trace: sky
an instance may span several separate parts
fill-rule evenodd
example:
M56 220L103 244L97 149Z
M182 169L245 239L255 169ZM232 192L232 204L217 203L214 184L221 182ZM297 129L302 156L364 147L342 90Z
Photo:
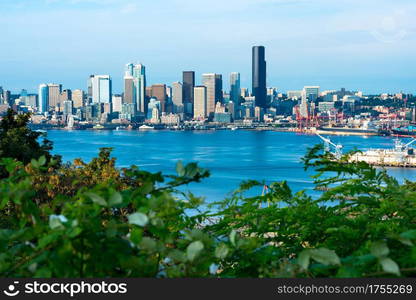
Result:
M147 84L181 82L183 70L196 70L196 81L200 84L202 73L223 73L224 88L228 90L228 79L231 72L241 72L242 87L251 88L251 46L263 44L266 48L267 72L267 85L283 92L302 89L303 85L320 85L323 90L345 88L366 93L397 92L416 93L416 20L416 1L408 0L202 0L0 0L0 85L16 93L23 88L34 93L40 83L62 83L64 88L85 89L89 74L108 74L112 76L114 92L121 93L124 65L129 62L140 62L146 65Z

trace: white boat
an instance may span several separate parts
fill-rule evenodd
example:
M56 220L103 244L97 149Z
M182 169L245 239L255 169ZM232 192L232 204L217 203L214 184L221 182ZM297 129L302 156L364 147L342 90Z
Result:
M143 126L142 124L139 128L139 130L154 130L154 127L153 126L149 126L145 124Z

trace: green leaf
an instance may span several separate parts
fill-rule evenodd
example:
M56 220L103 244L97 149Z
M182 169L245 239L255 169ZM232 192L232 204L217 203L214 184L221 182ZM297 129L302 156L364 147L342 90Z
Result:
M134 227L136 228L133 228L130 234L130 239L135 245L139 244L142 238L143 232L140 228Z
M38 160L39 167L40 166L41 166L45 165L46 161L46 157L45 156L41 156Z
M385 257L389 254L389 250L386 243L383 241L379 241L373 243L370 250L373 255L379 258L384 257Z
M203 243L200 241L195 241L188 245L187 250L187 256L190 261L193 261L199 254L203 249L204 247Z
M154 251L157 245L156 241L154 239L147 237L143 237L141 241L139 247L145 250L151 251Z
M105 199L98 195L93 193L86 193L86 194L93 202L98 204L102 206L107 206L107 203Z
M338 265L340 264L340 260L338 256L335 252L335 251L324 248L319 248L317 249L313 249L309 250L310 254L311 259L312 258L319 263L326 265Z
M404 232L401 234L399 235L403 238L411 240L416 240L416 228L415 230L411 230Z
M225 259L227 256L229 252L229 249L227 245L223 243L222 243L218 245L215 250L215 256L220 259Z
M399 267L396 262L395 263L392 259L385 257L384 257L379 260L379 261L384 271L388 273L394 274L398 276L400 276L400 272Z
M118 192L116 192L112 194L108 202L109 206L112 207L114 206L122 203L122 197L120 193Z
M234 230L232 230L229 236L230 241L233 246L235 246L236 236L236 231Z
M145 214L138 212L137 212L128 216L128 222L131 224L137 225L142 227L146 226L149 220L148 218Z
M309 250L303 250L299 255L297 262L300 267L304 270L307 270L309 266L310 262L310 254Z

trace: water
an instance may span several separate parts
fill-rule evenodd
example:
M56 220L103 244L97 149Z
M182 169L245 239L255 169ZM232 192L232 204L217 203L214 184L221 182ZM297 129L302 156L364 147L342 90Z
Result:
M187 162L196 161L202 167L209 169L211 173L211 177L198 184L190 184L187 188L197 195L206 197L208 201L214 201L221 200L238 187L239 183L245 180L252 179L260 181L264 180L266 184L276 181L286 180L294 191L307 190L311 194L316 194L312 180L313 171L304 171L301 161L308 148L322 141L316 136L284 132L230 130L218 131L90 131L76 131L50 130L47 137L54 142L54 153L62 155L65 161L81 158L87 161L96 156L100 147L114 147L113 155L117 158L117 166L126 167L134 164L145 170L153 172L161 171L167 174L174 174L176 162L180 160ZM393 148L393 139L389 137L336 136L330 138L336 143L342 143L347 151L356 147L362 150L373 148ZM401 181L405 179L416 180L416 169L391 168L387 171ZM257 195L262 192L260 187L250 192Z

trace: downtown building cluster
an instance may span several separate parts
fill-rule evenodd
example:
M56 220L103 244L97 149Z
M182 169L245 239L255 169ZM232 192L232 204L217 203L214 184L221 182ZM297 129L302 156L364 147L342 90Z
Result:
M168 125L191 124L226 124L230 123L255 124L279 124L303 127L312 127L332 121L338 123L344 118L365 119L393 112L392 117L409 119L410 108L405 105L411 102L414 97L400 93L395 95L382 94L376 97L365 97L362 92L342 90L333 90L321 91L320 86L306 86L302 89L279 93L277 88L267 87L266 82L267 71L265 50L264 46L253 46L252 51L252 82L251 93L248 88L241 87L240 73L232 72L229 76L229 89L224 88L222 74L212 73L203 73L197 84L195 71L182 71L182 80L167 84L148 84L146 77L146 67L142 64L129 63L125 65L123 80L123 92L119 94L114 93L111 75L90 75L87 80L86 89L65 90L61 84L49 83L39 84L38 94L30 94L24 90L18 95L14 95L0 87L0 114L12 106L15 110L32 112L32 123L65 126L76 124L154 124ZM378 99L387 102L398 100L404 103L392 111L372 105Z
M120 124L127 123L178 124L184 121L229 123L235 120L254 117L267 109L266 92L266 73L265 50L263 46L254 46L253 51L253 84L252 93L249 93L247 88L240 88L240 73L234 71L230 75L230 87L228 92L224 91L222 74L212 73L206 73L202 74L199 85L196 81L195 71L182 71L182 81L174 82L170 85L162 84L148 84L146 78L146 67L142 64L129 63L125 65L123 80L123 93L119 94L113 93L113 83L110 75L90 75L87 81L86 89L64 89L62 84L50 83L43 83L39 85L37 94L26 95L23 91L17 99L10 99L10 93L2 103L16 105L21 109L33 112L32 121L38 123L67 124L70 119L79 122L99 123L103 124L110 123Z

